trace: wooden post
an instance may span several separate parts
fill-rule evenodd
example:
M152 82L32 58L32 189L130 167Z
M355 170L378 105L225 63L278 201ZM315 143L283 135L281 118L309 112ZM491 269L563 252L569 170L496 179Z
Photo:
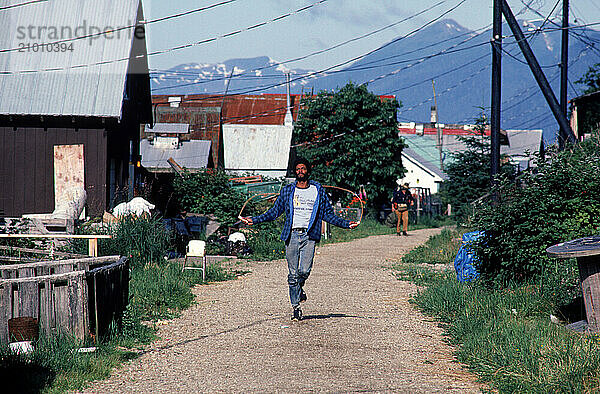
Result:
M98 255L98 239L96 238L91 238L88 240L89 244L88 251L88 255L92 257L97 257Z

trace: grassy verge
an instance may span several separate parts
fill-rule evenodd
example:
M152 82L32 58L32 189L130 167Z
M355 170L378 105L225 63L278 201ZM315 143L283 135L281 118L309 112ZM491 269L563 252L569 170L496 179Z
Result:
M598 337L573 333L562 326L551 322L550 315L557 314L556 289L551 280L498 290L486 288L477 283L467 284L457 282L454 271L435 272L423 264L415 265L430 257L416 258L417 255L428 256L421 251L413 251L397 267L399 279L412 281L425 286L413 300L425 314L435 317L445 329L449 341L457 347L457 358L468 365L492 390L502 392L590 392L600 390L600 345ZM430 248L434 252L444 242L439 238L430 240L424 249ZM451 240L447 247L452 249Z
M10 352L7 347L0 347L0 379L4 382L10 382L1 391L20 393L34 392L55 393L81 389L90 381L108 377L112 369L119 364L137 356L136 348L140 348L156 338L156 321L163 319L169 319L178 316L180 311L190 306L194 299L191 289L195 284L203 283L200 271L181 271L181 265L174 263L162 263L133 269L130 284L130 302L124 315L121 330L114 330L114 334L109 338L104 338L99 344L77 341L67 335L52 337L41 336L35 344L35 351L26 355L16 355ZM219 264L209 265L206 281L219 281L231 279L235 274L222 268ZM95 345L98 349L92 353L79 353L76 349Z

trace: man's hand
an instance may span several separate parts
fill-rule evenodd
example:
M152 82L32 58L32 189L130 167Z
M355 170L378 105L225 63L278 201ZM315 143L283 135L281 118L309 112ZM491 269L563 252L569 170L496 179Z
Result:
M351 221L349 225L349 228L352 229L356 228L359 224L359 222Z
M253 225L253 222L251 217L240 217L242 216L238 217L240 221L241 221L245 224L251 226Z

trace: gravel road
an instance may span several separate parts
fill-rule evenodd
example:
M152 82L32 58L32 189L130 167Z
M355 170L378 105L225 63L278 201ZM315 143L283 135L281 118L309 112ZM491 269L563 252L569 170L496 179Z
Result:
M440 230L413 230L407 238L393 235L375 236L350 242L318 246L312 273L305 286L308 299L303 305L305 320L298 322L290 321L291 312L286 281L287 267L285 260L265 263L248 262L251 273L232 281L199 286L194 289L197 302L178 318L167 322L159 328L160 340L149 346L143 355L115 370L109 379L93 383L86 392L93 393L122 392L285 392L479 392L481 386L452 356L453 349L442 340L442 331L435 323L421 315L408 301L417 289L413 284L397 280L389 268L390 264Z

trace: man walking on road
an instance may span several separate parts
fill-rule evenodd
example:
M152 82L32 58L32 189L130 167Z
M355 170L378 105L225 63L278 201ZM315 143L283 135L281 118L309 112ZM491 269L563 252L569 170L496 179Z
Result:
M339 227L352 229L358 226L357 222L345 220L335 215L328 197L322 185L309 179L311 170L311 165L306 159L298 158L294 165L296 181L284 187L274 204L268 211L261 215L254 217L244 217L240 220L248 225L274 220L285 212L286 217L281 236L286 246L286 257L288 264L288 280L290 301L293 308L292 320L302 320L302 312L299 304L307 299L303 286L311 271L312 267L316 243L320 241L322 220Z
M408 209L410 205L414 202L414 199L410 193L409 184L405 183L401 188L400 184L397 190L393 192L393 196L391 200L393 210L397 217L397 235L403 235L407 236L408 224ZM402 227L402 233L400 232Z

